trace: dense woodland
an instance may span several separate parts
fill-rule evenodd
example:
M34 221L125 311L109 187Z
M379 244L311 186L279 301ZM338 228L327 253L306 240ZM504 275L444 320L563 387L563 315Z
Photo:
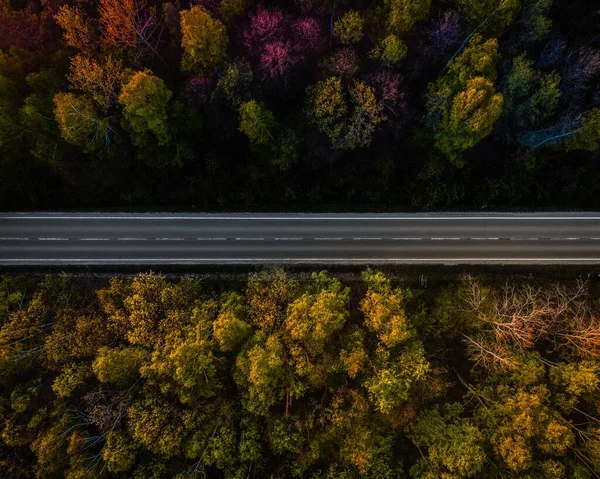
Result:
M588 0L196 0L0 0L0 209L92 207L165 207L215 209L279 209L370 208L375 209L600 207L600 90L600 4Z
M600 475L600 284L596 281L489 280L467 276L444 282L392 282L382 273L366 269L361 278L343 282L326 272L314 273L311 280L300 280L279 269L267 269L234 283L203 282L191 276L172 280L153 274L107 280L88 276L6 277L0 283L0 476L9 478L245 478L383 479L404 478L450 479L467 478L591 478Z

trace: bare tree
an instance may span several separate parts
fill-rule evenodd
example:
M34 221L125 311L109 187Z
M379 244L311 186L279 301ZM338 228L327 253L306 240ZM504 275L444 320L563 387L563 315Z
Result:
M513 370L518 367L518 362L506 344L495 340L491 340L484 335L479 335L473 336L463 335L467 346L467 354L476 365L483 366L484 369L496 371L504 371Z
M466 277L463 286L463 296L466 306L466 311L474 314L478 333L474 335L465 335L468 353L476 362L492 368L502 367L509 368L513 365L510 358L510 347L526 350L533 348L538 341L545 340L553 344L556 350L563 348L569 349L582 357L600 357L600 317L592 311L589 293L589 281L581 279L572 285L554 284L544 286L507 284L495 291L488 289L472 277Z

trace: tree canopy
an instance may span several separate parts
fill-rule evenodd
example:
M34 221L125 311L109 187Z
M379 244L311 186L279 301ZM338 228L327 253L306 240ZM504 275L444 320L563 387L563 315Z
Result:
M597 7L583 0L297 0L289 2L234 0L205 0L183 3L166 0L65 0L57 3L38 0L0 1L0 210L107 208L174 208L206 210L322 210L324 204L336 209L410 210L477 209L599 209L600 199L597 121L600 56Z
M598 280L546 276L431 278L427 284L410 275L387 275L367 268L360 277L344 274L343 279L323 271L310 274L266 269L232 282L151 274L107 279L81 275L7 276L0 279L0 470L6 477L184 477L195 473L217 478L258 477L339 478L477 478L528 477L532 478L593 477L600 473L598 390L600 382L598 324Z

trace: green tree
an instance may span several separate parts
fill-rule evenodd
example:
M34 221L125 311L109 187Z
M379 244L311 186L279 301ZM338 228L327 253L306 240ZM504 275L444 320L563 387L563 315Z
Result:
M70 397L79 388L84 385L87 380L93 375L88 363L73 363L64 367L60 375L56 377L52 385L52 390L60 397Z
M343 327L348 316L347 306L349 295L349 288L344 288L338 280L330 278L325 271L318 273L313 273L309 291L300 296L289 304L285 322L285 331L291 340L301 343L308 352L313 355L321 353L328 338Z
M55 317L59 311L68 311L81 306L80 291L71 277L67 274L63 275L46 276L39 284L26 307L13 312L3 324L0 330L0 369L7 380L14 374L23 376L27 370L37 364L56 366L52 362L44 361L44 356L45 343L51 330ZM76 342L68 342L70 346Z
M346 99L340 78L331 77L326 80L317 82L317 84L308 88L308 113L312 122L323 133L327 134L333 147L337 149L351 149L368 146L377 125L386 118L383 113L383 105L376 99L374 90L363 82L355 81L349 88L348 94L350 103Z
M499 1L493 0L458 0L459 5L472 26L480 28L483 23L487 29L495 33L499 32L513 23L520 9L520 0L503 0Z
M241 295L234 293L230 293L221 298L221 305L219 313L213 324L214 336L218 343L219 347L222 351L235 351L241 346L248 337L251 331L251 327L246 321L247 314L244 299Z
M63 459L66 453L67 438L64 432L72 425L69 416L59 409L53 413L51 419L53 423L51 427L40 430L36 438L31 442L30 447L36 458L36 473L43 477L49 477L58 475L61 471L63 463Z
M494 83L496 76L496 68L498 43L496 39L483 40L480 36L475 35L461 54L449 62L446 74L429 86L428 109L430 120L436 127L436 146L457 166L462 166L463 162L461 156L462 152L474 146L491 133L495 123L501 115L504 101L502 94L495 92Z
M349 289L343 287L339 281L328 276L326 272L314 273L305 293L298 297L288 305L283 334L283 339L286 349L289 370L294 374L292 388L302 394L301 390L311 387L320 388L326 385L332 373L336 372L338 351L334 340L334 334L342 329L349 315L348 309Z
M421 414L411 426L409 436L424 455L411 469L411 476L419 478L431 478L435 477L454 478L463 478L478 477L482 470L487 460L485 448L484 435L474 423L472 419L462 418L463 408L459 403L447 403L442 408L436 407Z
M598 149L600 142L600 108L593 108L583 113L583 125L575 130L572 131L572 134L568 135L563 147L566 151L581 150L594 151Z
M228 23L234 18L242 14L246 10L247 6L247 0L221 0L219 7L219 11L220 15L224 22Z
M171 333L166 336L164 345L154 350L151 361L142 368L142 374L154 384L158 385L163 393L174 392L183 403L188 403L199 397L212 397L221 386L217 378L217 366L212 350L212 345L207 337L207 332L201 323L193 327L187 327L182 332L178 331Z
M550 15L550 10L553 4L552 0L534 0L529 2L525 2L523 6L524 10L521 21L523 24L523 40L527 42L538 42L547 39L552 31L552 18Z
M248 349L237 357L236 363L237 371L235 376L237 384L245 390L244 405L247 410L255 414L266 415L271 407L284 397L285 391L286 376L283 347L282 343L277 336L272 335L265 338L261 337L249 345Z
M0 279L0 328L9 318L11 313L25 307L26 303L26 298L31 291L35 289L35 281L25 276L2 276Z
M112 383L121 388L131 386L140 376L140 369L146 359L147 355L145 351L137 348L114 348L102 347L99 351L92 365L93 370L100 382Z
M430 87L429 107L438 105L442 106L450 101L453 95L464 89L468 81L476 77L483 77L492 82L496 82L497 72L496 64L499 60L498 47L498 40L493 38L485 40L480 35L476 35L471 38L466 47L460 54L452 58L447 65L446 73L434 83Z
M346 114L348 107L347 102L344 96L341 79L336 77L331 77L325 80L317 82L317 84L308 88L307 92L309 100L309 113L312 120L319 130L328 135L332 144L336 144L342 134L344 127L342 120Z
M9 128L14 132L15 128L28 133L29 140L26 141L30 154L59 171L67 172L69 168L69 160L66 156L67 145L62 141L59 127L55 119L53 98L64 86L64 74L59 68L44 68L28 73L25 77L24 82L28 91L20 107L18 117L11 117L11 122L16 124ZM51 55L50 63L57 64L61 62L60 54Z
M227 65L217 84L217 89L221 91L229 102L231 102L236 107L245 101L248 101L250 93L249 91L253 76L252 70L248 62L242 58L235 58L232 62Z
M171 135L169 128L168 107L172 94L163 81L148 70L135 72L123 86L118 98L119 103L123 106L123 122L125 127L130 133L133 143L139 146L148 146L151 142L151 138L156 140L160 146L170 143Z
M114 131L107 118L102 117L97 108L88 97L71 93L59 93L54 96L54 112L56 120L59 126L62 137L68 142L78 146L86 151L93 151L108 147L111 142L111 136Z
M465 90L459 93L454 97L451 108L443 114L436 140L436 146L455 164L460 165L460 153L476 145L484 138L490 135L496 122L502 113L503 103L503 96L495 91L493 83L482 77L477 77L468 81Z
M556 72L544 73L534 68L533 62L523 55L514 59L512 68L505 80L505 86L503 90L506 103L505 114L518 129L540 127L557 113L560 96L559 84L561 78Z
M280 170L287 170L299 159L299 149L301 144L301 140L296 132L290 128L282 128L279 132L274 150L271 157L271 164Z
M106 443L102 451L102 457L106 463L108 470L114 473L122 473L130 470L135 462L136 455L136 446L127 435L119 431L109 431L106 436Z
M363 33L363 21L359 12L352 10L345 12L341 18L335 21L333 28L333 34L336 39L343 44L348 44L357 43L361 40Z
M370 55L372 58L380 60L383 66L393 66L398 64L407 54L407 46L399 37L393 34L390 34L378 42L378 44L371 50Z
M172 457L182 452L182 446L185 436L185 428L186 415L182 415L177 408L172 407L165 399L152 395L136 401L127 408L127 420L128 432L137 443L153 453L167 458Z
M431 5L431 0L384 0L383 4L385 11L384 16L388 33L400 35L413 31L417 23L428 18Z
M414 341L397 356L393 357L387 349L378 347L376 362L376 373L365 382L365 386L374 405L382 413L387 414L392 413L394 409L403 405L411 399L416 387L424 382L430 370L430 363L426 360L424 351L419 341Z
M183 71L201 72L212 68L224 62L227 55L228 40L226 28L220 21L211 17L210 13L201 6L196 5L181 12L182 48L183 48L182 67Z
M580 401L593 402L594 393L600 385L600 380L598 364L592 361L583 361L579 363L560 363L550 370L549 381L555 390L554 393L554 400L564 413L570 413L580 406Z
M272 112L266 108L260 103L254 100L250 100L241 104L239 110L239 128L249 139L253 143L257 145L267 145L271 142L276 142L272 132L277 126L275 118Z

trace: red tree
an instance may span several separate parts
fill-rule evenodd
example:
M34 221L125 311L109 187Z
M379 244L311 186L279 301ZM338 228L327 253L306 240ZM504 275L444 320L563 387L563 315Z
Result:
M147 6L146 0L100 0L99 12L101 25L103 29L104 42L108 45L122 46L135 49L138 54L151 53L159 57L157 50L160 41L161 29L157 17L155 8Z
M10 8L10 1L5 5L0 5L0 49L6 49L11 46L32 50L41 50L48 39L49 35L46 29L45 20L46 12L37 13L35 7L29 3L24 8L19 10Z

